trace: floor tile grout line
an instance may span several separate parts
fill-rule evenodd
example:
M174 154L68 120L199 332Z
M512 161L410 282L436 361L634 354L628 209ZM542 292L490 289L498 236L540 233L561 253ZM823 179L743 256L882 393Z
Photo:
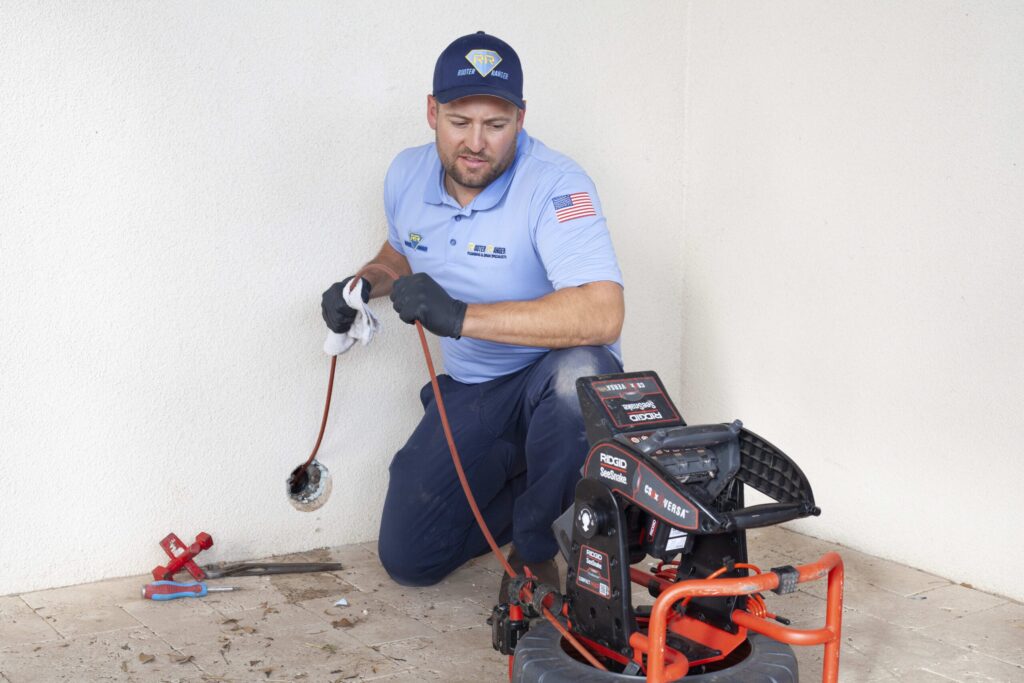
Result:
M894 622L889 619L875 614L860 607L856 607L848 604L844 596L843 612L844 616L848 612L880 621L902 630L907 634L924 637L932 641L946 645L950 645L966 651L968 648L931 636L925 635L924 631L935 628L939 626L950 627L954 625L959 621L969 617L974 617L1001 606L997 605L989 608L963 614L953 614L940 608L930 608L939 613L944 613L945 619L924 625L910 626Z
M71 641L81 637L89 637L96 636L123 630L143 628L155 637L159 638L156 633L134 615L118 605L114 605L116 609L130 617L135 622L135 626L124 626L116 628L100 630L86 633L73 634L70 636L66 636L60 633L56 628L51 626L63 640ZM40 615L44 622L50 623L46 619ZM65 612L58 612L62 614Z
M849 648L858 654L867 657L871 657L868 653L855 646L854 643L848 641L843 643L841 648ZM889 676L891 680L899 681L900 677L893 671L880 662L878 664L881 669ZM840 654L840 671L842 668L842 654Z
M18 595L17 598L36 616L42 621L62 640L67 640L67 638L62 634L42 615L24 600L23 595Z
M1015 603L1008 601L1004 601L996 605L990 607L966 614L957 616L957 619L962 619L968 616L975 617L975 616L984 614L987 612L1002 608L1007 605L1011 605Z
M900 629L914 638L929 641L933 644L955 649L960 652L972 655L979 655L998 662L1024 669L1024 664L1018 662L1006 660L982 651L970 646L965 647L957 644L942 640L923 633L923 629L916 629L899 625L863 612L858 613L886 623L896 628ZM844 643L844 647L848 645L856 651L862 654L867 654L859 650L850 643ZM962 616L955 619L962 619Z
M1000 601L995 607L997 607L1008 604L1024 605L1024 603L1019 602L1009 597L989 592L947 579L942 579L946 585L929 588L906 595L910 596L917 595L952 586L960 587L973 593L979 593L996 599ZM897 563L893 563L899 566L904 566Z
M905 594L904 596L909 598L919 596L933 591L940 590L954 586L958 586L960 585L950 581L948 581L943 585L931 587ZM870 587L877 588L875 585L869 583Z
M190 656L192 655L187 655L181 650L172 644L156 631L147 625L143 624L147 631L153 634L156 639L163 643L174 652L181 656ZM208 672L193 658L192 661L184 663L192 664L204 677Z
M939 677L940 678L951 681L958 682L959 679L951 678L937 671L924 667L920 669L920 670Z
M983 655L991 659L1012 665L1024 669L1024 664L1003 659L979 650L972 646L964 647L939 638L924 634L923 631L935 628L939 624L933 624L917 629L912 629L915 635L949 646L955 647L962 650ZM955 616L949 621L947 625L952 625L967 618L973 618L986 613L1014 603L1007 601L988 608Z
M973 648L967 650L973 654L975 654L1002 663L1017 667L1024 670L1024 663L1016 661L1011 661Z
M349 634L365 647L377 651L375 648L401 643L418 639L427 639L432 640L437 637L444 636L445 632L439 632L429 635L416 635L398 639L378 642L370 644L360 639L355 634Z
M389 683L389 681L395 680L404 675L421 675L425 671L430 673L437 674L437 672L430 669L418 669L412 666L398 671L380 675L373 675L370 677L360 677L353 679L359 683L369 682L376 683ZM436 678L424 680L436 680L440 681L444 679L439 676Z
M80 639L101 636L122 631L128 631L137 630L140 626L149 630L144 624L140 624L132 626L126 626L115 628L98 630L72 634L72 635L62 637L69 643Z
M130 617L141 626L145 628L148 631L152 632L154 636L158 635L154 632L145 624L133 614L122 607L118 604L117 609L126 614Z
M405 674L411 674L415 675L417 671L415 667L409 666L398 671L371 677L370 678L360 677L356 680L363 681L379 681L386 683L389 678L396 678L400 675Z

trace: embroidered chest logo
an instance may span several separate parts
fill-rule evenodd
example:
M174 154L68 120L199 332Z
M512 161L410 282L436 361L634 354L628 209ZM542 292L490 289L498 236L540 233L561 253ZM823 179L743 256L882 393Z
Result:
M507 258L506 248L499 246L479 244L468 242L466 255L486 258L505 259Z
M426 252L429 248L421 243L422 237L420 234L413 232L408 232L408 239L404 240L404 245L414 250Z

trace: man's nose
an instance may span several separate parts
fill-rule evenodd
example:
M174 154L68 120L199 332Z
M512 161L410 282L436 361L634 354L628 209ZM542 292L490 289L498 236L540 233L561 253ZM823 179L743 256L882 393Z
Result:
M467 145L470 151L475 154L481 153L485 147L483 127L481 126L471 126L467 141Z

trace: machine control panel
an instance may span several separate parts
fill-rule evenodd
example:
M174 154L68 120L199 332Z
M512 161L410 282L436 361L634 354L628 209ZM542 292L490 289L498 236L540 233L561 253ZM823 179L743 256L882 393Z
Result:
M669 397L656 373L649 371L579 378L576 383L587 428L588 438L592 444L610 437L627 434L639 439L654 429L686 425L680 414Z
M614 426L620 429L628 429L638 427L648 428L655 425L678 422L679 417L668 397L661 388L656 378L652 376L641 376L636 378L611 380L596 380L590 385L601 401Z

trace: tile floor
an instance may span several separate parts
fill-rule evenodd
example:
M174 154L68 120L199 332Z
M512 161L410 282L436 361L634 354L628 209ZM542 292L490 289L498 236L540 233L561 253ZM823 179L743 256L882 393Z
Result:
M492 650L486 624L500 577L496 560L485 557L466 566L437 586L413 590L394 585L379 565L372 542L311 552L282 559L341 562L345 569L331 573L222 580L243 590L159 603L140 599L139 590L146 577L132 577L0 598L0 682L77 681L379 681L385 683L420 681L482 682L507 680L507 660ZM846 683L898 681L933 683L948 681L1024 681L1024 606L919 571L840 547L846 566L846 591L840 680ZM811 561L832 545L776 527L750 533L751 560L765 567ZM769 607L805 629L819 626L824 620L823 586L812 585L786 597L769 596ZM821 648L796 648L804 681L820 680ZM347 608L333 605L342 596L349 600Z

